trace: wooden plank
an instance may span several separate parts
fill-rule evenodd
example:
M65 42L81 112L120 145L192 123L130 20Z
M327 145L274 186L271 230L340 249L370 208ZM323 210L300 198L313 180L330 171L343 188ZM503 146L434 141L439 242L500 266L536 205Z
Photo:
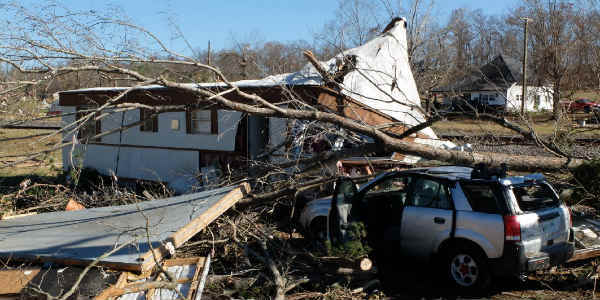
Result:
M242 183L239 188L231 190L228 194L223 197L219 201L215 203L202 214L178 230L164 242L170 242L177 248L203 229L232 206L246 195L250 191L250 187L248 183ZM159 261L169 253L169 252L164 244L157 248L156 247L153 255L151 250L141 257L145 261L142 265L141 271L144 272L152 269L155 264L155 259Z
M196 291L198 283L198 277L202 269L206 259L205 257L202 257L198 259L195 272L192 278L192 281L190 285L190 289L186 298L188 300L192 298L192 295L194 295Z
M575 250L575 251L573 255L567 262L571 262L581 260L587 259L600 256L600 247L596 247L592 248L586 249L581 249Z
M70 265L86 265L123 242L134 240L131 245L100 261L99 265L114 269L142 272L152 269L155 264L146 235L146 221L149 225L150 243L156 252L159 262L167 251L163 245L168 241L177 246L185 242L244 196L249 190L248 183L237 187L230 187L164 199L142 202L130 205L89 209L77 211L47 213L4 221L0 221L0 240L3 244L0 248L0 257L9 257L16 259L38 261L48 261Z
M40 268L26 268L24 269L8 270L6 269L0 270L0 295L11 295L20 294L23 289L28 285L30 281L36 277L40 271Z
M203 264L205 257L190 257L188 258L180 258L168 259L164 261L163 266L164 267L178 266L185 265L199 264Z

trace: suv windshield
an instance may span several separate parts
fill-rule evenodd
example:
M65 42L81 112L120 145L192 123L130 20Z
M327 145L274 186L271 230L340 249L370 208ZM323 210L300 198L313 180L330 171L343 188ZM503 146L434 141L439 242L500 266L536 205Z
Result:
M559 206L559 200L551 189L546 184L538 183L534 183L532 184L525 184L513 186L512 190L519 206L523 212L533 211L546 208Z

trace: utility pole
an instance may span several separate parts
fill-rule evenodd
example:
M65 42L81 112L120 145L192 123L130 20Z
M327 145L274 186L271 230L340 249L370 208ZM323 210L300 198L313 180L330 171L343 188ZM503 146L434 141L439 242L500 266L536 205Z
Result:
M523 52L522 81L522 93L521 114L523 115L525 111L525 104L527 97L527 76L526 72L527 66L527 45L528 37L527 35L529 18L521 18L524 22L524 31L523 48Z
M208 43L207 60L207 65L211 65L211 44L209 39Z
M211 66L211 43L209 39L208 41L207 59L207 65ZM214 78L213 75L215 75L211 72L209 72L208 79L210 80L207 80L212 82Z

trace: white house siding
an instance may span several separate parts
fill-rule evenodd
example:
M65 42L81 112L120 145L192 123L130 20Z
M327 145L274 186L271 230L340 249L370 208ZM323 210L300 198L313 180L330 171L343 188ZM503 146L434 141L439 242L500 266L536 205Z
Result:
M125 147L121 147L119 154L117 176L128 178L167 182L172 182L181 177L192 177L198 174L199 170L199 155L197 151L139 148ZM114 149L119 147L110 147Z
M179 148L219 151L234 151L235 147L235 137L241 113L236 111L226 111L220 110L218 113L218 123L219 135L201 134L190 134L186 133L186 125L185 112L170 112L158 114L158 132L142 132L139 127L134 127L123 132L121 144L140 146ZM102 131L118 128L121 126L122 113L118 113L102 120ZM123 125L129 124L139 121L140 114L139 110L125 112ZM111 144L119 144L119 134L118 132L102 138L102 143ZM171 130L171 124L172 120L177 120L179 123L179 130Z
M66 171L74 165L96 169L102 174L108 175L115 174L120 177L167 182L179 192L184 192L183 188L195 180L190 181L199 171L199 152L204 150L217 151L234 151L237 129L242 113L234 111L226 111L220 110L218 114L219 135L201 134L186 134L185 112L175 112L163 113L158 116L158 132L141 132L139 126L124 130L121 137L119 131L103 137L98 144L77 145L63 148L63 166ZM123 124L126 125L139 121L140 114L139 110L122 113L115 113L103 118L101 122L102 132L118 128ZM76 115L63 116L63 124L68 124L75 121ZM76 111L76 107L62 107L63 113L71 113ZM179 128L175 131L171 127L172 120L178 120ZM64 134L63 139L67 141L72 141L72 135Z
M552 87L546 86L541 87L527 87L528 100L525 103L525 111L535 111L552 110L553 104L553 91ZM522 86L515 84L508 89L507 94L507 110L516 111L521 111L521 101L517 100L517 95L522 95ZM535 96L539 96L540 98L539 104L537 108L534 106L534 102Z

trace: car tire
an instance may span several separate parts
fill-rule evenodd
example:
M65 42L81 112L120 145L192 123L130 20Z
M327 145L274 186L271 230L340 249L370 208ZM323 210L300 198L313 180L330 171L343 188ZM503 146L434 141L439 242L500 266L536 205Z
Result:
M491 284L491 277L485 254L480 250L468 245L456 245L447 251L445 266L446 264L446 273L450 283L457 291L464 292L468 294L479 294L487 291Z
M323 217L318 217L314 219L310 222L309 229L309 234L312 240L320 242L322 242L326 241L327 237L327 218Z

